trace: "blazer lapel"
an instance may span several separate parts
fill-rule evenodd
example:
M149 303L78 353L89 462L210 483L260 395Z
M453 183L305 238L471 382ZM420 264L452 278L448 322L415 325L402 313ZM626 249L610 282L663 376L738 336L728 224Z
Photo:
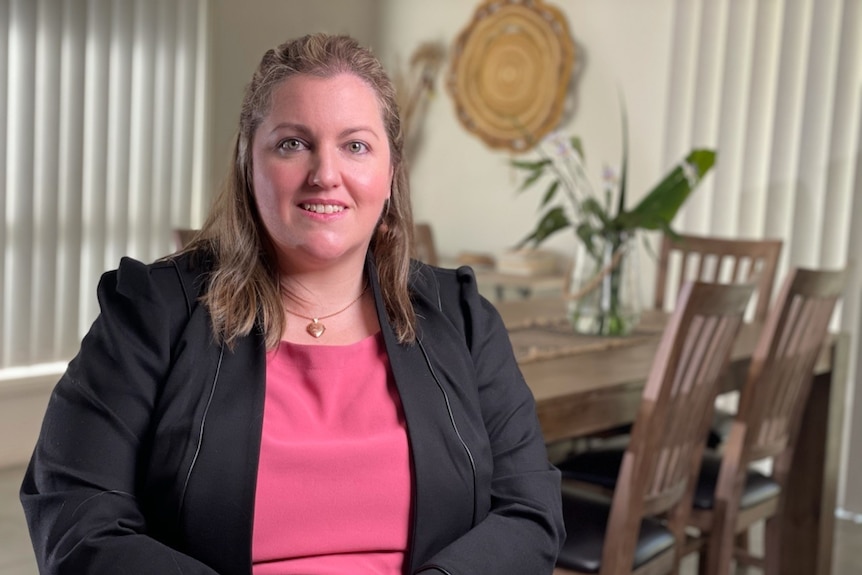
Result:
M202 438L200 450L189 474L183 507L186 533L196 556L211 558L206 562L219 573L251 574L251 552L256 486L265 393L265 373L264 344L261 337L253 335L239 341L233 351L223 347L216 350L220 356L202 429Z
M413 474L413 523L409 553L410 565L406 572L413 572L451 540L452 533L463 533L471 528L473 503L473 476L466 451L460 443L451 423L446 399L428 367L422 349L418 343L407 345L399 344L387 318L378 280L371 264L369 274L389 360L406 419Z

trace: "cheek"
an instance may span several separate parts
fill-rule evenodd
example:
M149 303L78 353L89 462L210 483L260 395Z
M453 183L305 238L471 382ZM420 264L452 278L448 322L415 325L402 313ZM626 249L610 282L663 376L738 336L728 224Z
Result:
M357 170L344 175L343 181L349 191L354 195L356 200L362 203L381 202L390 196L391 181L387 173L376 170Z
M391 169L381 168L371 171L366 182L366 187L369 191L374 190L374 196L382 201L390 197L391 193L393 174Z
M262 163L260 168L256 168L253 173L253 182L254 195L259 207L266 206L271 209L277 209L281 204L290 203L290 194L285 192L294 188L296 184L296 171L274 165Z
M268 215L276 208L276 200L272 191L272 186L270 182L256 173L255 173L252 184L253 186L253 196L259 212L261 216L266 220Z
M265 169L266 165L255 148L252 153L251 180L252 191L254 200L261 212L268 201L267 197L269 193L270 185L267 177L265 177Z
M389 198L391 194L392 180L387 173L377 178L378 182L377 180L375 187L380 190L380 195L384 200Z

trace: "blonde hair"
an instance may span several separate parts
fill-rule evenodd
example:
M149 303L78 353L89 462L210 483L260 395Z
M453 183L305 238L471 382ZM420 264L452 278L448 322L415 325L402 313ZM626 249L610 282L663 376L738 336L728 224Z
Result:
M388 137L393 175L390 198L372 238L369 249L379 278L384 304L398 340L402 343L414 342L416 335L416 316L410 300L408 281L413 224L407 176L403 156L403 136L395 90L382 65L372 52L350 37L321 34L313 34L286 42L266 52L245 91L231 165L226 182L199 234L183 252L197 251L211 255L214 263L202 301L210 312L216 339L230 346L259 324L264 334L267 348L272 349L278 344L287 322L280 293L273 249L256 207L253 190L251 147L256 130L269 111L274 89L289 77L300 74L328 77L342 73L351 73L365 82L375 91Z

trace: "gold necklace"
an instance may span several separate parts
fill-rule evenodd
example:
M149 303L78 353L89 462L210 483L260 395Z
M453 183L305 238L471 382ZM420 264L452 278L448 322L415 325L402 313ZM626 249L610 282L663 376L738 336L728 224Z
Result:
M368 284L366 283L358 296L344 307L337 311L327 315L321 316L311 317L300 314L289 309L285 305L285 310L289 313L304 319L310 320L310 323L305 327L308 334L315 338L319 338L322 336L326 329L325 325L320 320L331 318L345 311L351 307L363 296L367 289Z

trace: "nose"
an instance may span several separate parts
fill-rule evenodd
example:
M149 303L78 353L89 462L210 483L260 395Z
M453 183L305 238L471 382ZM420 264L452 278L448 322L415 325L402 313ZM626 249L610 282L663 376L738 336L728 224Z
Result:
M309 185L325 189L329 189L338 185L340 181L340 174L338 166L337 152L323 148L317 150L313 155L313 160L309 170L308 179Z

